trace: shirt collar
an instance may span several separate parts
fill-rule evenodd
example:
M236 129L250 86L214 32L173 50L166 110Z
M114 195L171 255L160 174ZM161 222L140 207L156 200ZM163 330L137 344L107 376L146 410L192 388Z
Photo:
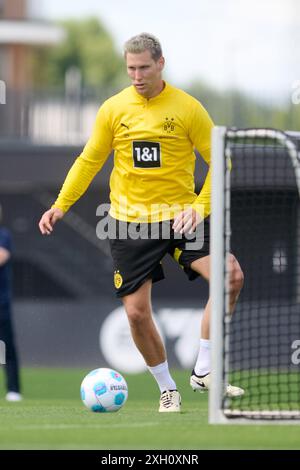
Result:
M135 87L132 84L131 88L134 95L136 97L142 102L145 103L145 102L150 103L154 102L155 100L159 99L165 95L169 90L170 86L169 85L165 80L164 82L164 87L162 91L159 94L152 98L148 98L150 99L144 97L136 91Z

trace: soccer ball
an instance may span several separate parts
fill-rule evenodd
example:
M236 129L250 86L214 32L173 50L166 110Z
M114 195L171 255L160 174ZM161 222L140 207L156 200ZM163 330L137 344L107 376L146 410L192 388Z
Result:
M126 402L128 395L128 389L127 384L122 375L114 370L107 368L100 368L92 371L84 378L81 384L81 397L84 404L87 408L94 412L114 412L119 410Z

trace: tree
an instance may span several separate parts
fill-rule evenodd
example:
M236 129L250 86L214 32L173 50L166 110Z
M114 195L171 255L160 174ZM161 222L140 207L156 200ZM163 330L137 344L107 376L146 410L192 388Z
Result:
M198 81L193 83L187 91L200 100L207 109L216 123L220 125L243 127L272 127L285 130L298 130L300 125L300 112L299 114L300 105L291 104L283 105L266 103L252 97L238 90L225 90L221 92L210 87L206 84Z
M39 88L59 87L63 87L65 78L65 74L68 69L75 66L81 71L83 86L99 89L106 88L117 88L121 87L127 83L123 59L116 51L114 45L112 37L101 22L95 18L90 18L79 21L73 20L64 21L59 23L66 31L66 39L58 46L51 48L41 48L34 53L33 64L34 85Z

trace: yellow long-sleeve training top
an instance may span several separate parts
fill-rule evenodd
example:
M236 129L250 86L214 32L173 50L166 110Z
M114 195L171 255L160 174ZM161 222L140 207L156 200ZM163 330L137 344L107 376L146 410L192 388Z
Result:
M110 198L111 202L110 215L117 219L125 221L156 222L162 220L172 219L177 213L188 205L192 206L205 217L210 214L211 175L209 170L200 193L197 197L194 181L195 157L194 149L198 150L206 162L210 165L211 130L214 124L204 108L195 98L165 82L164 90L154 98L147 99L142 96L131 86L105 101L98 111L93 131L80 156L76 159L67 176L57 199L53 206L62 209L65 213L82 195L114 149L114 165L110 180Z

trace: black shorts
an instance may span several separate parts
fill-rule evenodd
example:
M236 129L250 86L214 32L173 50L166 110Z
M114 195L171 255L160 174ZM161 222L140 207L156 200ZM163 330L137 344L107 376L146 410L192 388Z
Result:
M200 275L190 268L191 263L195 260L209 255L209 217L197 226L196 232L192 235L185 235L175 234L172 228L173 220L164 221L159 223L148 224L144 223L139 224L135 223L122 222L111 218L116 225L114 237L110 237L110 245L114 268L114 281L117 297L122 297L136 291L148 278L155 282L164 279L163 269L161 263L162 258L168 253L177 261L187 275L189 280L193 280Z

